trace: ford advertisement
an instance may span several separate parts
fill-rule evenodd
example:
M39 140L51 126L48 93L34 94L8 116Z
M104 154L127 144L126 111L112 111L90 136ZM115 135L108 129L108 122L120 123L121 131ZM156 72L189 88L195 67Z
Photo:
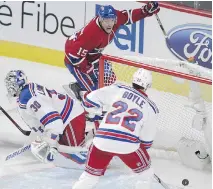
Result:
M181 60L185 60L186 61L190 58L194 58L194 63L206 68L212 69L212 26L210 25L198 24L183 24L185 25L180 25L172 29L168 32L167 46L174 55Z

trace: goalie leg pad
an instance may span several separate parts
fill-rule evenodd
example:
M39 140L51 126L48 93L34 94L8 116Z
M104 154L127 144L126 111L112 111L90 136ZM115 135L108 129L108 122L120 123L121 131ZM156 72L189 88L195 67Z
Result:
M80 165L85 164L87 157L87 152L80 152L76 153L78 152L70 154L66 153L62 153L62 151L60 154L67 158L68 159L69 159L76 163Z
M205 168L210 162L210 158L205 149L204 145L200 142L192 140L186 139L187 138L183 138L179 141L178 148L178 152L182 162L185 165L192 168L201 170Z

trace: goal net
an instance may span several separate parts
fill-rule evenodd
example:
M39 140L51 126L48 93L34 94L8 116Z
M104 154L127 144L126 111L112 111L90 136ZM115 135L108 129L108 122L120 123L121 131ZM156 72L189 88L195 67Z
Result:
M159 109L159 115L157 123L157 133L152 148L158 150L158 154L160 157L161 150L165 151L171 154L177 152L180 139L188 139L202 143L209 154L211 154L211 136L212 114L212 86L211 70L206 69L194 64L182 61L166 60L154 58L148 58L137 56L128 56L123 58L115 57L107 55L103 55L100 60L99 71L99 87L101 87L112 84L116 79L116 83L131 85L133 73L139 68L143 68L152 71L153 81L151 89L147 90L147 93L151 100L155 102ZM172 158L177 157L177 153Z

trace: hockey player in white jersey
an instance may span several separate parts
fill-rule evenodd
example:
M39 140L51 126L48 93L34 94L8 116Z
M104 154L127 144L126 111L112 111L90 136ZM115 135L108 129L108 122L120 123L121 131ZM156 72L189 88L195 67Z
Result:
M80 146L84 144L85 133L85 129L86 123L84 110L80 103L76 100L72 99L67 95L61 94L54 90L50 90L45 87L35 83L28 82L27 78L23 71L19 70L12 70L7 74L5 79L5 83L9 96L17 98L17 103L19 112L22 118L29 127L36 132L39 131L43 134L31 144L31 151L40 161L45 162L53 161L53 157L57 152L57 145L60 144L70 146Z
M98 181L100 176L104 175L104 173L109 163L114 156L118 156L135 174L136 172L139 181L145 180L145 182L137 182L134 188L141 189L150 189L151 181L154 173L151 167L151 162L150 157L146 150L152 145L156 131L156 126L155 124L157 115L159 112L157 106L148 97L145 92L152 85L152 76L150 72L141 68L134 73L133 80L133 86L132 87L124 85L114 84L110 86L102 88L92 92L86 96L83 102L84 107L91 117L102 114L103 106L108 106L108 110L98 128L94 139L89 151L87 160L85 170L73 187L73 189L90 189L94 188Z

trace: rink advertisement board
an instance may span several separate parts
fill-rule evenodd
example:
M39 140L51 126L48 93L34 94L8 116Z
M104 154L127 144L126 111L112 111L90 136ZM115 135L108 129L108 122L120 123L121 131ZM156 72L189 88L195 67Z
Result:
M0 55L19 58L39 62L61 66L63 66L64 47L67 37L83 27L97 14L97 10L100 5L110 4L107 2L80 2L36 2L32 1L14 2L9 2L5 1L0 3L0 40L1 46L0 51ZM138 53L148 57L154 57L166 59L177 59L186 60L193 56L198 64L208 68L212 68L212 31L211 26L212 18L173 10L161 7L161 11L159 12L159 16L169 36L169 41L166 41L164 36L157 22L155 16L149 17L142 20L133 25L123 26L117 31L114 39L111 44L107 46L103 53L105 53L117 56L122 56L134 53ZM144 4L137 2L109 2L114 8L120 10L139 8Z
M212 69L212 26L210 25L198 24L183 24L185 25L180 25L171 29L168 33L168 35L167 46L174 55L181 60L186 60L191 57L194 57L196 63L201 66Z
M63 50L65 41L68 36L72 35L75 31L84 26L84 22L85 2L77 2L73 3L67 2L49 2L35 1L11 2L0 2L0 25L1 29L0 34L2 40L17 42L36 46L41 47L49 48L57 50Z

